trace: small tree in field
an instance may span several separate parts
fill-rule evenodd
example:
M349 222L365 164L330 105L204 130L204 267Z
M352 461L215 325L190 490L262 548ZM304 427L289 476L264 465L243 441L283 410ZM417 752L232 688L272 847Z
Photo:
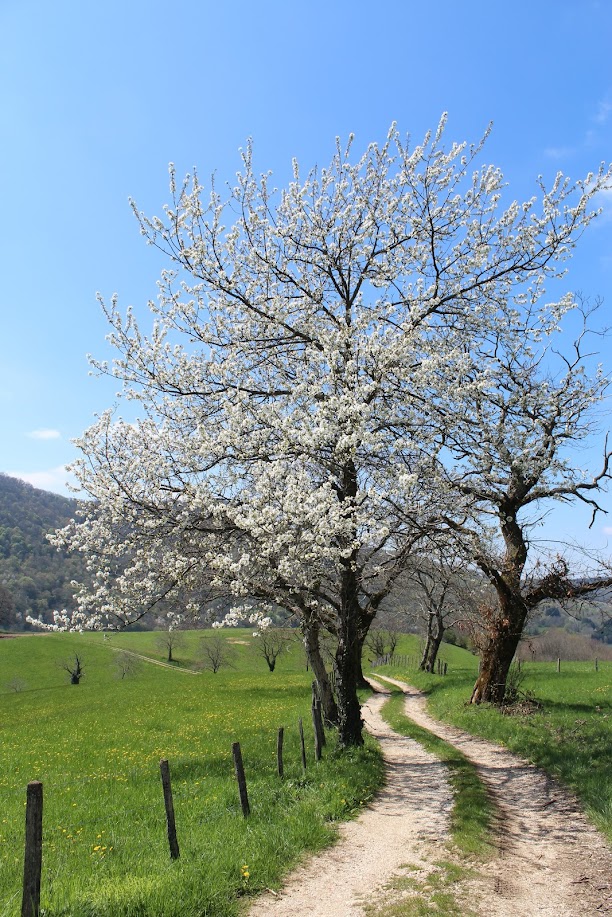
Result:
M267 173L257 177L249 144L234 186L223 194L213 185L207 195L196 174L180 183L170 168L170 202L161 217L147 217L134 208L143 236L169 258L156 301L149 304L155 323L147 335L131 309L123 316L115 299L103 305L117 357L112 365L94 364L120 381L126 398L142 408L139 420L128 423L107 411L78 442L83 456L72 469L91 499L82 505L83 516L54 538L56 544L81 551L88 561L95 586L80 591L81 614L90 615L90 626L132 621L174 590L196 591L208 577L237 599L261 599L300 617L305 642L322 629L334 635L338 731L342 747L363 742L358 690L362 644L383 600L390 594L417 540L441 513L445 494L435 460L443 446L428 402L457 397L452 386L475 342L507 319L509 310L537 309L547 277L555 276L591 217L590 200L609 181L604 169L573 186L559 178L549 190L539 185L540 202L501 204L505 185L498 169L475 165L483 145L444 144L445 119L414 148L392 127L385 139L354 158L351 143L337 146L329 167L302 174L296 161L288 188L277 193ZM564 304L541 306L538 331L556 322Z
M184 649L186 645L185 634L173 627L166 629L157 634L155 640L156 647L166 655L166 659L168 663L176 662L175 655L178 650Z
M254 651L264 659L269 669L270 673L274 672L277 660L280 655L288 650L292 641L292 636L285 631L275 628L266 628L260 630L256 633L253 645Z
M81 680L85 673L84 670L82 658L76 653L73 660L70 660L60 663L60 667L68 673L70 677L70 683L73 685L79 685Z
M216 674L221 668L228 667L233 668L235 653L233 648L228 643L226 639L217 634L203 637L200 642L200 647L201 665L203 669L209 670Z
M114 661L114 666L117 677L122 680L136 675L142 670L142 661L133 654L127 651L120 651L116 653Z

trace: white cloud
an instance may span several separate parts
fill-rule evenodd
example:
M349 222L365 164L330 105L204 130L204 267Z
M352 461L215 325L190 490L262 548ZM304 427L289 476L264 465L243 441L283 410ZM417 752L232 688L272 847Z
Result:
M42 440L46 440L57 439L61 438L61 434L59 431L52 429L44 429L35 430L27 434L27 436L33 439Z
M598 110L594 120L600 125L606 124L612 112L612 103L609 99L605 99L599 103Z
M11 471L5 472L10 476L18 478L28 483L37 488L60 494L66 496L74 496L73 492L69 490L67 484L77 484L74 478L67 470L64 465L46 470L31 472Z
M549 147L544 150L544 155L553 159L565 159L574 155L577 149L573 147Z

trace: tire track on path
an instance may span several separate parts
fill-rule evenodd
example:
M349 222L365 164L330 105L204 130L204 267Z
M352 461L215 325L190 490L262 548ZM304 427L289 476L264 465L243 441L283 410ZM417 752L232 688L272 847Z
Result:
M576 799L550 776L502 747L435 720L427 713L425 696L411 685L377 674L376 679L398 687L406 694L405 713L416 723L453 745L475 764L500 813L496 829L498 856L478 869L484 878L475 881L474 890L480 900L479 911L492 917L515 915L522 917L583 917L612 914L612 852L601 835L584 816Z

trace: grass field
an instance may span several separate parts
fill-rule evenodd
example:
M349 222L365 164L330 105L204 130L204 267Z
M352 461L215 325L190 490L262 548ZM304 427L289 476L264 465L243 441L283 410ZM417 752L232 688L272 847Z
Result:
M523 665L522 691L531 693L543 705L537 712L504 714L490 705L471 706L468 702L478 669L478 659L453 646L444 645L440 654L448 664L448 676L429 675L407 668L384 666L376 670L408 681L428 694L430 712L436 717L501 744L545 769L572 789L582 801L584 810L612 842L612 662L600 662L596 672L592 662L563 662L559 674L554 663L531 663ZM418 637L403 637L397 653L417 655Z
M382 764L377 750L370 741L363 750L338 755L331 735L322 761L316 765L309 747L308 771L302 773L297 722L302 715L311 747L310 681L299 645L278 662L277 671L270 675L263 660L252 654L250 632L232 631L223 636L235 642L236 668L193 675L144 663L136 674L122 679L117 675L115 646L157 654L150 634L115 634L105 643L101 635L52 635L0 640L1 745L0 756L0 917L12 917L20 912L23 853L25 787L30 780L42 780L45 800L43 847L42 906L46 917L115 917L227 915L238 914L243 896L278 885L281 874L306 850L320 849L335 835L334 821L351 816L369 799L382 780ZM170 759L180 856L176 862L169 859L159 768L160 758ZM252 814L246 821L241 814L231 755L233 741L241 741ZM82 654L86 674L80 685L72 686L57 664L76 652ZM285 778L276 775L276 735L280 725L285 726ZM191 634L178 659L181 666L196 662L199 634Z

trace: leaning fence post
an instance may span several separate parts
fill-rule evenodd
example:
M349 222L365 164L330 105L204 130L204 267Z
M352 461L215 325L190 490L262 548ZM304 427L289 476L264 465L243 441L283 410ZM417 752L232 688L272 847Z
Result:
M166 814L167 826L167 832L171 858L176 860L180 856L176 832L175 818L168 760L162 759L160 762L160 767Z
M250 813L250 808L248 798L246 780L239 741L232 744L232 751L233 755L236 779L238 784L240 800L243 814L246 818Z
M321 728L319 718L319 712L317 703L313 698L312 707L312 718L314 735L315 751L315 760L318 761L321 759L321 750L322 746L321 737Z
M40 894L42 859L42 827L43 805L43 784L39 781L31 781L27 786L26 809L23 890L21 917L39 917L40 911Z
M305 744L303 724L302 717L300 717L298 721L298 725L300 738L301 751L302 767L305 772L307 767L307 762Z
M284 768L283 767L283 751L284 729L283 727L280 727L278 731L277 742L277 768L279 777L283 777Z
M323 724L322 707L317 682L313 680L312 687L313 722L315 730L318 730L319 740L321 747L326 746L326 738Z

